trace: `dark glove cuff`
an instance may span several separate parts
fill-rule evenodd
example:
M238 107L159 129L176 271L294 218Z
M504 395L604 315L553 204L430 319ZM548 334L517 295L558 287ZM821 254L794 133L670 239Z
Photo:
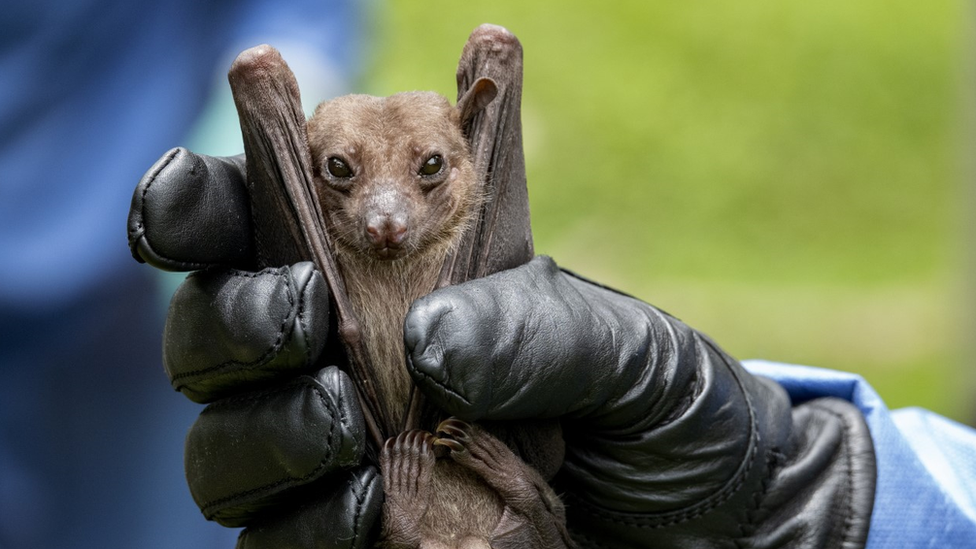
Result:
M771 446L760 429L750 441L750 451L728 486L713 497L683 508L661 513L626 513L599 506L571 493L566 495L567 521L573 536L583 547L625 547L642 548L650 545L668 547L732 546L746 548L791 547L861 549L866 545L874 499L876 472L872 441L862 415L852 404L825 397L794 408L790 438L780 447Z
M564 422L568 454L559 480L567 496L567 525L584 546L601 547L700 547L715 539L742 548L788 547L861 549L866 542L874 496L875 468L872 440L862 415L850 402L823 398L794 407L780 385L750 374L708 338L655 308L576 280L574 285L603 321L621 319L618 342L634 336L630 346L644 353L619 353L620 361L611 371L640 375L620 385L604 405L573 422Z

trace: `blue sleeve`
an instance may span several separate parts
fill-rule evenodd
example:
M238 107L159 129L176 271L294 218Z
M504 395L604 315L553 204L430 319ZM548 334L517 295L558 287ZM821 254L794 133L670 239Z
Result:
M772 378L784 387L795 404L825 396L838 397L852 402L862 411L871 431L877 459L877 487L867 548L909 547L970 548L976 545L976 431L929 412L916 409L889 411L878 395L860 376L828 370L760 361L743 361L744 366L754 374Z

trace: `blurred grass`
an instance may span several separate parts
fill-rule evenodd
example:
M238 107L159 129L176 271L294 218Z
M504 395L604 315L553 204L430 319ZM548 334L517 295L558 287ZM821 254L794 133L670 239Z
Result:
M433 89L455 97L454 69L469 31L484 21L506 26L519 37L525 50L524 129L536 249L570 268L653 302L709 334L739 358L759 357L852 371L865 375L891 406L921 405L962 421L972 421L976 380L968 363L971 285L968 276L969 175L966 157L971 33L968 6L959 0L886 0L802 2L593 2L559 1L477 3L388 1L375 12L373 67L365 84L368 92L383 95L410 89Z

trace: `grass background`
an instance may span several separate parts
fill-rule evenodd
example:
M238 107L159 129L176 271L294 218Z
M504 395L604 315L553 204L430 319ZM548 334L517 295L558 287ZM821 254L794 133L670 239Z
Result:
M484 21L506 26L522 40L525 57L523 117L529 186L537 253L551 254L560 264L658 305L705 332L738 358L764 358L862 373L892 408L918 404L967 423L975 419L976 376L972 368L973 240L969 127L973 50L970 8L959 0L782 1L612 2L550 1L432 2L389 1L376 6L370 19L372 50L364 90L383 95L410 89L432 89L455 98L454 72L461 48L473 28Z

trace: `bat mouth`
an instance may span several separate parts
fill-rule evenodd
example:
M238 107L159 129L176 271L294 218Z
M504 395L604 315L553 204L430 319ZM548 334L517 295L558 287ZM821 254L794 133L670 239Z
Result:
M403 247L386 245L382 247L373 247L372 250L373 255L378 259L386 261L390 261L404 257L409 254Z

